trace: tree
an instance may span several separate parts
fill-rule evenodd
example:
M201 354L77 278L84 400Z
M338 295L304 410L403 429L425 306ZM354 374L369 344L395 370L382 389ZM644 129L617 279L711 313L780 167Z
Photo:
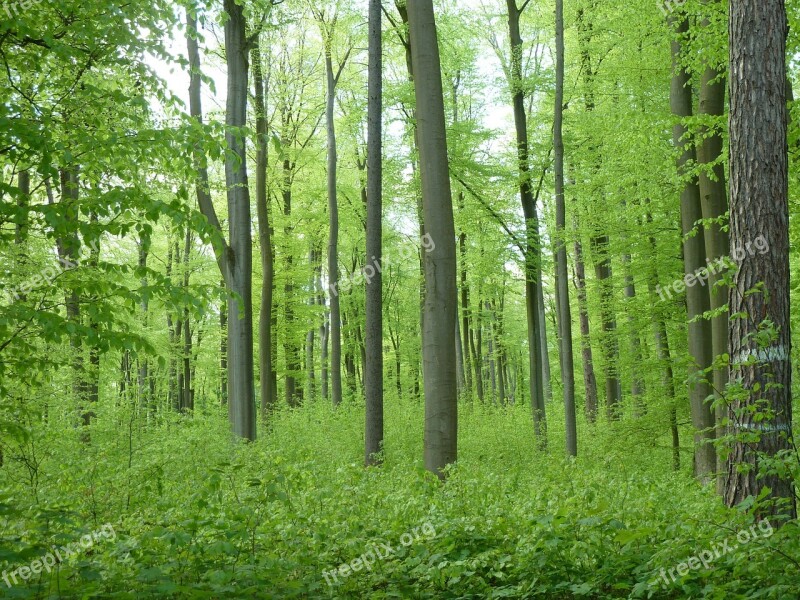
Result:
M268 152L268 122L266 110L266 95L260 43L257 39L252 50L253 73L255 90L254 99L254 107L256 119L257 150L256 161L256 200L262 274L262 279L259 318L259 361L260 383L260 411L265 419L277 404L277 376L275 366L275 357L272 350L274 333L273 326L274 268L274 253L267 184Z
M381 0L370 0L369 7L368 76L368 108L367 207L366 264L380 265L382 261L382 53ZM366 403L365 448L365 461L367 465L375 464L383 443L383 324L382 269L377 268L366 286L366 320L365 327L366 369L364 374Z
M330 230L328 248L328 270L329 286L332 291L330 299L330 336L331 348L330 359L331 389L332 401L335 406L342 402L341 363L341 321L340 300L338 292L339 278L338 244L339 234L339 213L337 197L337 144L334 117L334 110L336 87L349 56L349 49L334 72L332 52L333 38L339 14L334 13L327 22L324 11L312 8L321 30L323 38L325 61L326 83L326 119L327 141L327 187Z
M730 171L731 189L730 240L735 269L729 300L731 321L729 334L730 380L741 384L743 394L737 394L729 409L730 426L735 439L728 462L724 496L727 506L734 506L750 497L757 497L764 486L770 490L769 497L777 502L764 511L796 518L796 501L791 476L785 471L776 473L769 465L770 458L789 451L792 422L789 299L789 232L786 82L786 52L787 18L783 1L732 0L729 18L730 44ZM750 252L757 239L768 240L767 251Z
M527 0L518 9L516 0L507 0L508 20L511 51L510 87L512 92L513 110L516 134L520 197L525 221L526 236L525 241L525 294L526 302L530 372L529 385L534 424L534 433L541 446L546 447L546 417L540 331L544 326L539 305L539 288L542 284L541 270L539 220L531 182L529 155L527 118L522 73L522 39L520 31L520 17L528 4Z
M576 422L572 332L569 298L569 285L566 246L566 214L564 192L564 153L563 132L564 62L564 29L563 0L556 0L555 11L556 45L556 80L553 135L554 141L555 160L556 236L555 244L556 266L556 293L559 336L559 351L563 389L563 399L565 411L566 441L567 453L573 456L577 456L577 431Z
M202 212L218 235L218 261L228 292L228 332L227 357L229 418L234 435L253 441L256 435L254 392L253 338L252 323L252 254L250 202L246 163L245 140L242 130L246 123L248 69L248 47L245 31L246 24L242 7L233 0L225 0L224 7L228 19L225 24L225 44L228 73L228 85L226 113L226 141L230 150L226 155L225 168L229 221L229 243L223 237L220 223L207 188L203 183L202 166L203 162L199 152L195 159L199 172L198 203ZM190 110L194 119L201 119L199 56L196 43L196 28L189 17L187 36L189 47L191 76L190 87Z
M687 140L688 128L684 120L692 115L692 94L690 75L683 64L681 39L689 30L688 18L684 13L670 18L675 28L675 36L672 42L672 64L673 72L670 89L670 106L677 120L673 127L673 144L679 151L677 170L683 181L681 193L681 220L683 239L684 273L687 283L705 268L704 230L700 222L702 218L700 191L697 177L687 171L696 161L695 148L691 140ZM688 317L688 345L692 363L689 369L689 396L693 425L695 429L695 455L694 468L695 476L707 484L716 470L716 452L712 442L715 437L714 418L708 398L712 391L704 372L712 363L711 331L710 322L702 317L710 307L710 298L707 290L701 285L686 285L686 301Z
M730 242L728 232L724 226L728 209L728 203L723 155L722 121L725 113L725 94L726 84L724 64L716 64L713 56L707 59L702 72L698 96L698 115L710 124L700 125L697 159L700 166L699 183L702 216L704 220L704 242L707 261L714 264L727 254ZM724 283L724 269L714 269L708 276L708 289L710 293L710 309L717 314L711 319L712 353L715 364L713 375L713 385L716 402L715 417L718 436L723 434L722 424L727 412L725 403L720 401L728 381L727 367L721 358L727 351L728 338L727 289ZM723 6L720 0L704 0L706 10L721 11ZM723 484L722 472L725 466L718 460L718 485ZM710 20L707 15L702 22L703 31L711 29ZM715 35L716 30L706 35Z
M423 366L425 405L425 428L424 441L426 469L443 479L445 467L455 461L457 456L457 390L455 357L453 349L456 313L456 264L455 231L448 163L442 83L436 27L432 0L408 0L409 33L414 70L414 81L423 207L427 234L433 242L433 248L425 254L425 291L423 342Z

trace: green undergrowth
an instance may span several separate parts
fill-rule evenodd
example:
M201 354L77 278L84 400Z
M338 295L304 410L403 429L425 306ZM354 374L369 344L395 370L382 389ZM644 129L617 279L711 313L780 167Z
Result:
M580 457L564 459L558 414L551 418L548 453L535 449L529 412L523 407L489 408L464 405L460 415L460 459L443 486L421 469L423 408L420 404L393 401L386 407L386 463L380 468L363 469L363 408L344 406L335 411L321 404L275 415L271 432L261 431L257 444L231 444L224 415L179 417L157 426L132 425L123 414L101 415L87 447L76 432L52 422L10 454L0 472L0 564L4 576L58 548L111 526L114 536L94 536L92 544L52 567L10 587L0 579L0 598L589 598L793 598L800 587L800 533L794 522L767 535L740 512L723 509L711 489L702 489L689 475L690 454L683 453L684 469L673 473L668 441L647 417L610 426L581 426ZM710 548L714 558L671 581L669 571ZM740 544L736 534L750 529L752 540Z

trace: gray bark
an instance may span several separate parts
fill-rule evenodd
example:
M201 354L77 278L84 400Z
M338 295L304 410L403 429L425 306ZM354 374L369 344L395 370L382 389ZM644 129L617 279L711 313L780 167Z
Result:
M425 290L423 358L425 405L425 428L424 441L426 469L440 477L444 477L444 468L455 461L457 456L457 398L455 357L453 351L456 311L456 263L455 232L449 174L441 72L436 28L432 0L408 0L409 33L414 69L418 137L424 218L427 233L436 246L425 254Z

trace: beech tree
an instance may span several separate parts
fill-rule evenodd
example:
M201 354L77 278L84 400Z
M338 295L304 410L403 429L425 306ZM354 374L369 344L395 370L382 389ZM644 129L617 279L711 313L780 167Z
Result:
M453 348L456 313L456 264L455 231L448 163L441 71L436 28L432 0L408 0L409 35L413 65L423 209L425 217L426 231L435 246L425 254L425 291L423 341L423 358L425 409L425 468L440 477L444 477L444 468L455 461L457 456L457 389L455 355Z
M367 208L366 254L365 263L380 267L383 258L382 253L382 114L383 98L381 0L369 0L368 69ZM365 333L366 361L364 378L366 403L365 460L367 465L374 464L382 448L384 435L383 410L384 380L383 367L383 309L382 268L376 268L373 277L366 284L365 310L366 314ZM397 370L398 386L400 381L398 366Z

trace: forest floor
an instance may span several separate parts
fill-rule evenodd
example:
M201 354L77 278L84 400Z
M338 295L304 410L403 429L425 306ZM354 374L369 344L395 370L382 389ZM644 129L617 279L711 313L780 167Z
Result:
M460 412L459 462L443 485L421 469L423 404L396 400L386 403L386 462L381 468L363 468L363 408L345 405L336 410L319 404L275 415L271 432L261 429L258 443L232 444L224 414L198 415L144 428L117 414L98 417L88 447L74 430L51 421L23 445L7 452L0 480L0 598L777 598L800 598L800 538L796 525L756 524L741 512L724 509L712 490L693 481L687 437L680 471L674 472L664 414L608 425L580 424L578 459L564 458L562 421L554 405L551 409L548 453L535 448L529 408L464 405Z

